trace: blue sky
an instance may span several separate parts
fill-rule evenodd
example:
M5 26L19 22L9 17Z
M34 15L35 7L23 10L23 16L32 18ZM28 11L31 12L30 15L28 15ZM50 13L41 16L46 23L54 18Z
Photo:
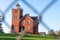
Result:
M24 3L20 0L18 2L17 1L11 9L10 7L10 11L9 9L7 13L4 14L6 14L5 17L6 22L10 25L11 25L11 21L12 21L11 17L12 15L12 11L11 13L12 8L15 8L16 3L19 3L21 8L23 9L23 15L26 15L24 14L29 13L30 16L38 16L38 14L39 13L41 13L44 9L52 0L26 0L29 4L33 6L38 12L38 13L35 13L31 8L26 5L24 4L26 3ZM60 30L60 0L57 0L56 3L55 3L43 14L42 19L45 24L48 25L49 28L54 29L54 31ZM2 10L4 12L8 7L14 0L0 0L0 10ZM44 26L44 25L40 23L39 26L38 31L41 32L48 32L48 31ZM10 31L10 26L8 27L2 22L3 25L2 26L5 33L11 32Z

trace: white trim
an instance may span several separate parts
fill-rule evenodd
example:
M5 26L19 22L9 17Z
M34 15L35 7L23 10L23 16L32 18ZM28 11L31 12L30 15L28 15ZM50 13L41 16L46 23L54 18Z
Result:
M32 21L33 21L33 20L29 15L28 18L29 16Z

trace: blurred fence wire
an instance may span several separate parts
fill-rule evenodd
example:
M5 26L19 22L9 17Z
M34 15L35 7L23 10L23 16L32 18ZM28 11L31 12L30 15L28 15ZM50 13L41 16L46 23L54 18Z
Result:
M39 23L43 24L44 28L47 29L48 31L51 30L51 28L49 28L49 26L42 21L42 16L43 16L43 14L45 14L46 11L51 7L52 5L57 2L57 0L53 0L47 5L40 14L32 5L30 5L26 0L21 0L24 4L30 8L38 15L39 18ZM3 12L0 10L0 13L4 13L4 16L6 15L6 14L14 6L15 3L17 3L19 0L14 0L11 4L9 4L9 6L6 8L6 10ZM17 40L20 40L26 34L26 32L28 32L27 30L24 30L23 32L21 32L21 34L19 34L19 36L17 37L18 39ZM4 21L3 21L6 24L7 27L11 26L5 21L5 19L4 19ZM59 37L55 36L56 39ZM5 18L5 17L4 17ZM28 28L27 28L28 29ZM60 40L60 39L59 40Z

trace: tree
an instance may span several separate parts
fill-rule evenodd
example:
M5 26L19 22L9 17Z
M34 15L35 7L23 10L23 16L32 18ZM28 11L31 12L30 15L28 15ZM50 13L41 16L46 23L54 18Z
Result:
M1 15L0 13L0 33L3 33L2 24L3 18L4 18L2 13Z
M2 26L1 21L0 24L0 33L3 33L3 30L1 26Z
M60 36L60 29L57 33L58 36Z
M51 36L56 36L55 32L53 31L55 30L50 30L49 32L48 30L48 35Z

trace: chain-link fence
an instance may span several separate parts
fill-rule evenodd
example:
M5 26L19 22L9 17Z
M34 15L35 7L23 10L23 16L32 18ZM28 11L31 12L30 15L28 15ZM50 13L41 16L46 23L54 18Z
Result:
M53 5L55 5L53 4L57 2L57 0L53 0L44 8L45 9L40 12L40 13L31 5L30 4L30 3L25 0L20 0L27 6L35 12L38 16L39 20L39 25L40 23L44 25L44 29L45 27L48 31L52 29L50 28L49 27L49 26L43 22L42 17L47 10ZM21 1L19 0L14 0L7 8L3 13L3 10L2 12L0 8L0 13L1 13L5 16L8 11L15 5L13 4L15 4L19 1ZM28 28L22 32L21 33L20 35L19 33L19 37L18 35L17 40L20 40L26 33L27 31L28 33L27 29L28 31ZM10 27L10 25L5 21L5 17L4 18L3 22L8 26L6 27ZM54 35L56 39L57 38L59 38L58 37ZM58 40L59 39L57 39L57 40Z

